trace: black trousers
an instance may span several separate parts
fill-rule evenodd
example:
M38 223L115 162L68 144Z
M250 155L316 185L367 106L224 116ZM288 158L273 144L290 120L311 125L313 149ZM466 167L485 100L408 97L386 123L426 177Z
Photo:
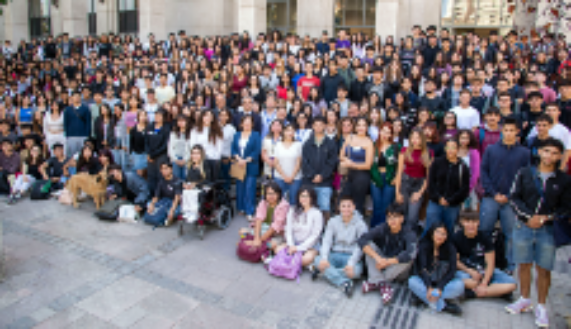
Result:
M370 174L370 170L350 170L348 174L345 179L345 184L343 189L342 194L348 193L352 198L355 204L356 208L361 214L363 216L365 216L365 204L366 198L369 192L371 180Z

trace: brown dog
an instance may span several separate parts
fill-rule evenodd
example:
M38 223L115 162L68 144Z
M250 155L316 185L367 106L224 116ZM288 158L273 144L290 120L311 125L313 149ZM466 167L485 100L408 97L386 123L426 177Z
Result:
M80 173L73 176L71 178L68 182L67 188L70 192L72 196L72 204L76 209L78 206L77 198L81 190L93 198L97 209L98 209L105 203L106 191L108 182L107 181L107 174L104 169L102 172L96 175L90 175L86 173Z

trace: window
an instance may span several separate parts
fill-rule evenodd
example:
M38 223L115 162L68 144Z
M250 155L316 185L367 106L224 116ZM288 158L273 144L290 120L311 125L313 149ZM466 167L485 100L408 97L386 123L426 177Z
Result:
M359 32L373 36L375 30L376 18L376 0L336 0L334 8L334 24L336 32L342 29L348 30L351 35Z
M455 27L464 28L468 27L489 28L504 28L513 26L514 11L509 9L510 1L486 0L442 0L441 15L441 25L447 27Z
M118 6L119 33L131 33L135 34L139 32L139 25L138 0L117 0Z
M267 29L269 34L274 30L278 30L283 33L287 33L289 32L293 33L296 31L297 23L297 0L268 0L267 7Z
M51 0L29 0L29 6L30 34L31 38L36 38L45 37L51 34L51 29L50 8Z

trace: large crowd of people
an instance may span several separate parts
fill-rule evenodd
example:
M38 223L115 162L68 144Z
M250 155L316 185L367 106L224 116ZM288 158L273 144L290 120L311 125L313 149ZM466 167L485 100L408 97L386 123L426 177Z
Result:
M571 167L571 57L565 40L548 35L528 38L513 31L503 37L492 31L485 37L475 34L453 35L446 29L414 27L409 37L399 40L342 31L336 36L323 35L317 39L274 31L251 38L248 33L213 37L188 36L183 30L159 42L152 34L145 40L129 36L107 35L71 39L67 34L13 45L8 39L3 46L0 61L0 188L12 205L27 194L63 195L71 186L86 191L97 191L103 180L106 198L132 204L142 220L155 226L167 226L185 218L183 195L206 182L220 182L225 190L235 190L235 209L249 220L240 234L252 248L268 247L263 259L268 265L281 254L298 254L314 280L323 277L351 297L355 280L363 277L362 292L377 291L385 304L391 301L394 282L405 282L419 302L439 312L462 313L456 299L489 297L510 299L518 284L520 296L507 304L506 311L516 314L533 310L530 287L533 266L537 277L536 325L546 327L549 321L546 304L557 247L571 240L571 179L568 175Z

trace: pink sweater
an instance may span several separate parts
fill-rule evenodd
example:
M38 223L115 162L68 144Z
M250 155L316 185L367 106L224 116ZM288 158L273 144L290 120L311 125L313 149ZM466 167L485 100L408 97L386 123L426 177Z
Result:
M475 188L480 176L480 162L481 160L479 151L476 149L470 149L469 154L469 159L470 163L469 165L471 174L470 181L470 189L471 191Z
M287 215L289 208L289 203L283 198L280 203L276 207L273 215L271 227L279 234L283 233L285 227ZM268 207L268 203L263 199L258 205L255 216L255 219L259 221L265 221Z

